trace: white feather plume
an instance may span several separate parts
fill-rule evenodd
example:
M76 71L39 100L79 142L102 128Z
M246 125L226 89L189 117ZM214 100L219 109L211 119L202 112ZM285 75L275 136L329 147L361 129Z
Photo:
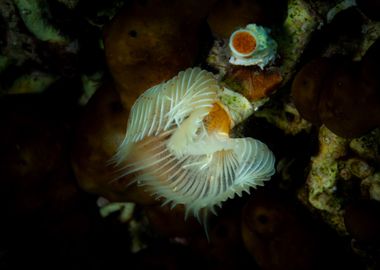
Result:
M155 196L164 198L165 202L173 205L182 204L186 206L187 214L191 213L199 218L202 208L214 212L214 208L229 198L233 198L237 193L240 197L243 191L249 192L249 188L261 185L274 174L274 165L275 159L272 153L265 144L252 138L230 138L227 134L207 131L202 122L218 99L220 88L217 81L212 74L198 68L193 68L181 72L171 80L151 88L141 95L132 107L125 139L119 148L115 156L115 162L119 165L123 165L123 176L137 173L136 181L147 188Z

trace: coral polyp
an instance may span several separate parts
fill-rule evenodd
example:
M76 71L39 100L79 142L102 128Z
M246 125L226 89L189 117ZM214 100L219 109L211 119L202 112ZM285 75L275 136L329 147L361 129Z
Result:
M230 131L235 122L227 106L218 98L224 94L213 74L198 68L191 68L181 72L169 81L160 84L149 89L138 98L131 110L126 135L115 156L115 162L123 168L122 176L136 174L135 181L146 188L157 197L163 198L164 204L171 203L173 207L178 204L183 204L186 208L186 214L191 213L199 219L203 210L214 212L216 206L221 206L222 202L244 191L249 192L249 188L261 185L273 175L275 158L273 154L265 144L252 138L230 138Z

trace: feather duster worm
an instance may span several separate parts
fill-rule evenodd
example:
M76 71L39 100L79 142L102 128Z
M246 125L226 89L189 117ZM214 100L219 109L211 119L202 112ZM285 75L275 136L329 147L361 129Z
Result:
M223 92L213 74L198 68L191 68L181 72L175 77L168 81L150 88L137 99L131 110L126 135L113 160L122 169L122 176L134 174L136 183L146 187L155 196L164 198L164 204L172 203L173 207L178 204L183 204L186 208L186 216L191 213L200 220L200 213L215 212L215 206L221 206L222 202L244 191L249 192L249 188L261 185L274 174L274 166L275 158L266 145L259 141L251 138L231 138L229 133L234 124L234 120L227 105L223 104L221 96Z

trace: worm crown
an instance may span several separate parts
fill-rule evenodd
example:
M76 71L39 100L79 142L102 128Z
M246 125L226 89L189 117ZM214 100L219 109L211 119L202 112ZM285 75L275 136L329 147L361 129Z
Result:
M273 175L275 158L272 153L265 144L252 138L230 138L230 131L234 122L228 106L220 101L223 92L213 74L198 68L189 68L168 81L150 88L139 97L131 109L126 135L113 160L124 170L121 176L133 174L137 175L135 179L140 185L145 186L153 195L164 198L164 204L170 203L174 206L178 204L185 204L187 216L190 212L199 219L202 210L215 212L215 206L221 206L222 202L244 191L249 192L249 188L261 185Z

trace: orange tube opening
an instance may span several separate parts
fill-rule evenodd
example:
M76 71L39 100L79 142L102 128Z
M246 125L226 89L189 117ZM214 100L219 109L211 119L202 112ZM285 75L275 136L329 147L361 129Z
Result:
M249 54L255 50L256 46L256 41L252 34L245 32L241 31L243 32L237 32L234 36L232 41L232 45L234 49L238 52L242 54Z

